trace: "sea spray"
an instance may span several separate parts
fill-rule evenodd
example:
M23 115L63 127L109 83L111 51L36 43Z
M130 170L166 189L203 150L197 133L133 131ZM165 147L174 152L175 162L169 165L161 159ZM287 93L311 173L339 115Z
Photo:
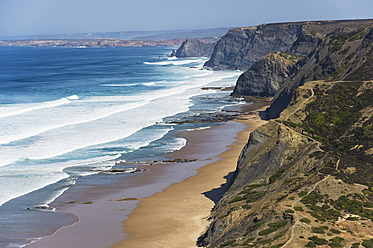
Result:
M174 150L179 149L185 145L185 139L177 137L177 133L185 129L201 128L212 124L196 123L180 125L170 124L171 120L180 119L199 114L219 112L224 105L233 104L228 100L230 92L208 91L200 90L206 86L232 86L240 72L216 72L201 70L205 59L179 59L166 57L172 48L120 48L116 49L30 48L1 48L0 60L6 73L1 76L0 107L0 183L2 190L0 210L4 210L6 214L0 216L0 225L5 226L11 221L17 224L20 231L27 229L26 219L30 228L36 224L35 211L23 212L26 208L48 204L73 184L78 177L109 171L118 162L124 160L137 160L161 155ZM18 236L9 229L3 234L7 237ZM18 60L8 60L16 53ZM11 211L22 211L18 215ZM12 241L8 244L0 243L6 248ZM137 169L128 167L131 172ZM13 74L9 68L15 68ZM38 63L29 59L37 59ZM56 217L56 222L62 221Z

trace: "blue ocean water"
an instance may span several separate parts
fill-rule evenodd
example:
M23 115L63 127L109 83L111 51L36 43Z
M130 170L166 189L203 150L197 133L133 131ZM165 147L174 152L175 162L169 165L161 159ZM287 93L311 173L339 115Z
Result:
M200 90L206 86L232 86L241 72L215 72L201 69L206 58L198 58L179 59L167 57L171 53L172 47L110 48L59 48L55 47L41 48L0 47L0 230L0 247L18 247L24 240L43 235L38 233L21 236L18 226L33 225L41 221L38 217L38 211L27 211L38 206L46 206L70 186L81 176L90 175L110 169L117 161L132 160L161 155L184 146L186 141L172 134L183 128L195 128L208 124L194 124L176 125L168 122L189 116L220 111L222 107L234 103L229 101L229 92ZM71 222L74 217L61 214L51 213L62 221ZM21 223L25 216L29 217L27 224Z

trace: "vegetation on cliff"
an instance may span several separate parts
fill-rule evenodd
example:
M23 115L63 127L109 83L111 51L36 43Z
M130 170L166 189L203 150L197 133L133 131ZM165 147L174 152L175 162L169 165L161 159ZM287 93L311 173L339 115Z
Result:
M211 215L212 221L210 227L197 243L201 246L212 247L314 247L325 245L332 247L356 247L369 244L373 227L373 167L371 163L373 154L372 132L373 82L354 81L350 82L335 82L318 81L307 83L297 90L290 105L276 121L271 121L253 132L239 159L235 178L229 190L216 206Z

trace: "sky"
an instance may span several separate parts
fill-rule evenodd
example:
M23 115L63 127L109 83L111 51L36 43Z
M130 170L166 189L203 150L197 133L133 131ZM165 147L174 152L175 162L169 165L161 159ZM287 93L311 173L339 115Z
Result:
M311 20L362 19L373 18L373 0L232 0L0 0L0 36L8 36L46 34L130 31L170 30L177 29L200 29L220 27L236 27L251 26L266 23Z

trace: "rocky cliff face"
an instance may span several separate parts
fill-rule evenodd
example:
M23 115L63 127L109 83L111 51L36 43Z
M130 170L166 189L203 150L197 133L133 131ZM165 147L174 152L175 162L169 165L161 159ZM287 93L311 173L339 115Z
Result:
M278 117L282 110L289 104L296 89L301 85L310 80L319 80L323 79L330 80L369 80L373 79L373 45L372 41L373 31L373 20L368 20L364 21L350 21L338 22L328 26L332 30L323 30L324 35L319 34L317 29L309 29L312 34L316 37L322 37L314 50L301 60L299 61L293 74L288 77L276 94L270 107L266 112L270 118L274 118Z
M359 247L360 243L366 247L372 242L373 224L373 166L373 145L371 141L373 137L373 118L371 114L373 109L373 82L334 82L316 81L307 83L297 89L290 105L276 121L272 120L252 133L238 160L238 164L231 186L211 213L211 224L204 234L198 239L198 245L205 247L315 247L319 245L328 245L332 247Z
M283 51L288 51L292 45L297 39L302 30L302 24L296 23L289 23L287 24L276 24L262 25L254 27L240 28L236 28L229 30L227 34L221 38L221 39L216 45L209 61L205 62L205 66L217 70L237 69L246 70L253 64L264 56L272 52Z
M277 118L290 102L295 91L299 86L310 80L368 80L373 79L373 20L349 20L343 21L306 22L262 25L256 27L232 29L216 45L210 60L206 62L205 66L215 69L248 69L239 79L234 94L236 95L269 96L274 95L274 99L270 107L266 112L269 118ZM268 57L261 58L266 54L277 51L284 51L295 56L302 56L301 60L294 66L287 68L280 66L280 62L270 62Z
M306 56L318 46L320 40L330 35L341 31L346 32L351 32L367 25L372 24L372 20L354 20L352 21L332 21L310 22L287 23L269 24L265 24L253 27L237 28L231 29L216 45L209 61L205 62L205 66L217 70L237 69L246 70L258 60L270 53L281 51L288 52L297 56Z
M237 96L271 97L275 95L282 84L293 72L294 71L296 62L299 60L299 57L294 56L284 52L276 52L265 56L261 59L256 62L244 73L240 76L236 84L232 95Z
M212 53L215 43L204 43L197 39L186 39L188 40L184 41L174 54L177 57L210 57Z

